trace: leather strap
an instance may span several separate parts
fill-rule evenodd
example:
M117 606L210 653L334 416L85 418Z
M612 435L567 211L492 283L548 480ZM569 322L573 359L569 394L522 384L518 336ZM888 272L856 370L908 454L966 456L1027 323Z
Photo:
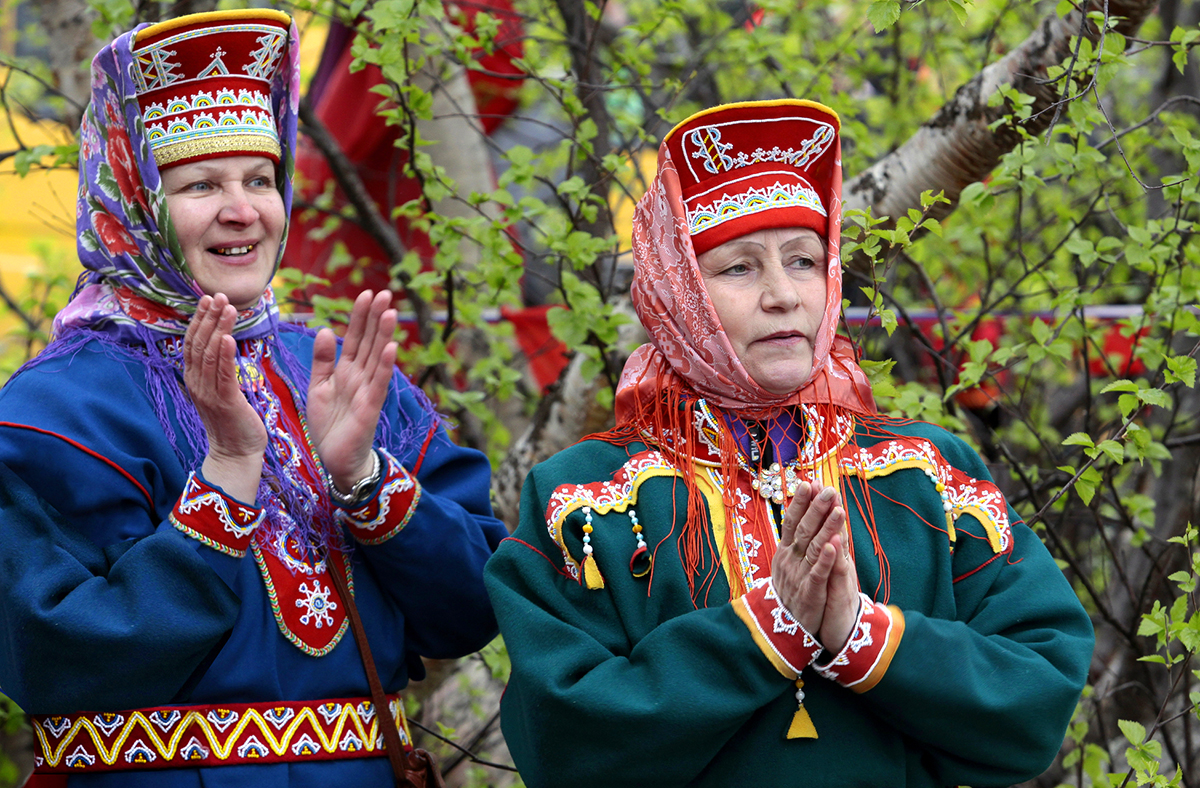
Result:
M342 562L331 557L326 562L330 570L330 575L347 612L354 639L358 647L367 677L373 702L385 742L385 749L392 768L397 788L408 788L410 783L406 775L405 751L399 735L396 722L382 687L365 632L355 603L349 590Z

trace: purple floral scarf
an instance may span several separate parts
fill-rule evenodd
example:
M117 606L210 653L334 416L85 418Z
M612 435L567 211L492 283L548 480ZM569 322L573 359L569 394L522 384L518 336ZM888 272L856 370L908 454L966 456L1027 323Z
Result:
M164 335L182 335L202 293L187 267L169 216L159 170L150 151L132 76L134 65L131 50L140 27L119 37L97 54L92 63L92 98L81 123L77 213L78 255L85 270L68 305L55 319L53 335L60 338L79 328L99 329L119 341L145 344L148 331ZM299 43L295 23L290 28L288 54L272 84L272 102L282 151L279 186L286 214L290 216L299 95ZM279 319L269 287L258 304L240 314L233 334L240 340L273 334ZM139 315L131 315L121 307L131 299L116 297L121 289L149 302ZM280 259L286 242L286 229L278 251ZM152 322L143 317L147 311L157 316Z

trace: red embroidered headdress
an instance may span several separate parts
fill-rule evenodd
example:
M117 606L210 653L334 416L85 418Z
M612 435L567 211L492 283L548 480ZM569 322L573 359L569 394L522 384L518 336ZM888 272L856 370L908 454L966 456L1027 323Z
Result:
M159 168L223 156L264 155L279 163L281 148L272 100L272 82L283 63L291 19L283 12L258 9L192 14L138 30L132 50L134 60L133 77L148 141Z
M763 229L806 227L826 237L831 236L829 222L835 171L840 175L839 118L831 109L802 99L726 104L694 115L675 127L662 142L678 172L689 232L697 255L738 237Z

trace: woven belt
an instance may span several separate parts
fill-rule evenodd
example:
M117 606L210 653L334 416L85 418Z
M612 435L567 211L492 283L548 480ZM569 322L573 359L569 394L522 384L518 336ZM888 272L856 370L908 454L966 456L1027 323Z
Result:
M196 706L168 706L117 712L31 717L36 740L35 773L47 774L123 770L296 762L385 756L384 744L370 697L345 699ZM404 749L412 749L411 738L399 695L388 695Z

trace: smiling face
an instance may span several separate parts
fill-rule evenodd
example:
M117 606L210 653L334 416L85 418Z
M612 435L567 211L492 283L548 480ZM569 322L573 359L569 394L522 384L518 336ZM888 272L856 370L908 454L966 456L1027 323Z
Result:
M813 349L825 309L827 286L826 243L819 234L807 228L760 230L735 239L701 254L697 259L706 290L732 346L746 371L761 388L775 395L791 394L807 382L813 367Z
M188 266L200 289L206 294L224 293L236 308L245 309L253 306L265 290L273 274L286 221L283 199L276 187L275 165L269 158L258 156L237 156L204 160L162 170L162 180L171 220Z

